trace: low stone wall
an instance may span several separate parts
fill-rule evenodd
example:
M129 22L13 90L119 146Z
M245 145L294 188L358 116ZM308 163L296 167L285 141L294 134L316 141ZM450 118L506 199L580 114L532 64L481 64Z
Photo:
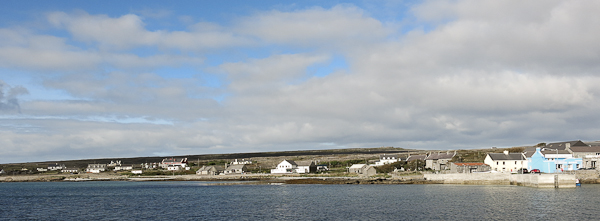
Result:
M443 181L444 184L463 184L486 185L515 185L542 188L572 188L576 187L576 179L575 175L567 174L521 174L499 173L457 173L455 174L424 174L425 179L433 181ZM558 180L555 181L556 177Z

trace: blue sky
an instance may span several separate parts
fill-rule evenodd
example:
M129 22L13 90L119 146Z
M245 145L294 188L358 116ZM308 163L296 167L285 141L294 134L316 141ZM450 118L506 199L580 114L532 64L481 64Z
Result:
M94 158L223 153L390 146L421 149L461 149L516 146L567 140L597 141L598 128L600 59L598 3L565 1L380 1L176 1L5 1L0 10L0 144L3 148L0 163Z

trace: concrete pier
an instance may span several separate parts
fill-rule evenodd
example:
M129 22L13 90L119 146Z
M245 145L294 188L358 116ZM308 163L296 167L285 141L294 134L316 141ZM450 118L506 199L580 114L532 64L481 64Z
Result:
M462 184L485 185L514 185L541 188L576 188L576 179L575 175L565 174L520 174L498 173L455 173L453 174L424 174L424 176L427 180L436 181L443 181L444 184Z
M576 179L575 175L563 174L514 174L510 176L510 181L511 185L527 186L531 187L544 188L576 188Z

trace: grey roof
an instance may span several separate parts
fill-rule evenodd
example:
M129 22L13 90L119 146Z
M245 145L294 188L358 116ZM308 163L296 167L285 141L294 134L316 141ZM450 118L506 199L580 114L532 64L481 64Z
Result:
M424 159L428 156L424 155L412 155L408 157L406 161L407 161L411 162L409 161L420 160L426 160Z
M223 167L214 165L210 165L212 166L204 166L198 170L201 171L208 171L212 170L219 171L223 171Z
M506 154L502 153L489 153L490 158L495 161L502 160L526 160L526 158L520 153L510 153Z
M600 146L600 141L587 141L585 142L584 143L591 146Z
M226 170L233 170L242 169L246 168L246 165L242 164L235 164L237 165L232 165L228 166Z
M288 162L292 165L297 165L295 166L299 165L295 162L291 160L284 160L281 162L286 161Z
M600 146L576 146L569 148L574 152L593 152L600 153Z
M530 147L525 148L524 152L522 153L528 158L529 158L536 152L536 148L537 148L539 147L532 146Z
M314 164L313 161L300 161L296 163L298 167L299 166L309 166Z
M567 150L549 150L545 149L547 150L542 150L541 153L545 155L548 154L570 154L572 153Z
M446 159L450 159L454 157L455 153L456 152L451 152L453 153L433 153L428 156L424 159L427 160L433 160Z
M546 149L564 150L566 149L566 145L567 143L570 144L570 147L579 146L588 146L580 140L576 141L560 142L554 143L550 143L545 146Z

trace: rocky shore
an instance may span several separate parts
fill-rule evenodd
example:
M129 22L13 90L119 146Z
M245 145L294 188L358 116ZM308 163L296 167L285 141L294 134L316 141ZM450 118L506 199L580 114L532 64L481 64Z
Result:
M156 176L129 176L114 174L104 174L58 174L46 175L42 174L34 175L6 175L0 176L0 182L69 182L92 181L206 181L215 182L214 185L258 184L436 184L453 183L446 180L432 179L426 179L424 175L394 175L388 178L378 177L333 177L289 175L255 174L206 176L194 175ZM586 172L574 174L578 178L582 184L600 184L600 179L597 171L586 171ZM501 185L505 183L483 182L468 182L468 180L460 183L454 182L454 184L460 184Z
M276 176L260 174L242 175L201 176L197 175L156 176L141 176L131 177L119 175L105 174L90 174L72 175L68 174L64 175L58 174L52 175L27 175L5 176L0 176L0 182L66 182L89 181L211 181L216 182L239 181L252 181L253 184L439 184L439 181L426 181L421 175L415 176L388 178L358 177L315 177L293 176Z

